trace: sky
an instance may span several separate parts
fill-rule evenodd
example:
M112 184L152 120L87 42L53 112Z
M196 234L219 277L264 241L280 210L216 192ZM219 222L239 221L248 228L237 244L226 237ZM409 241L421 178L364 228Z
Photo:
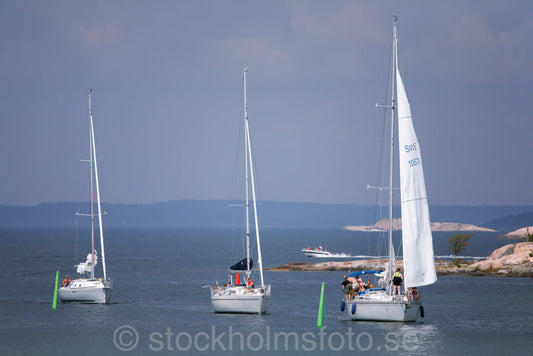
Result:
M243 66L247 66L247 105L260 194L262 200L326 203L373 204L375 197L365 186L377 184L385 113L374 104L386 104L393 17L398 15L399 63L411 106L413 121L421 147L429 203L436 205L520 205L533 203L532 118L529 102L533 89L533 2L528 0L374 1L339 0L251 1L240 0L214 1L126 1L0 0L0 205L33 205L45 202L80 201L87 181L87 165L79 160L88 159L89 131L87 92L91 87L102 200L109 203L149 203L179 199L233 199L240 194L243 128Z

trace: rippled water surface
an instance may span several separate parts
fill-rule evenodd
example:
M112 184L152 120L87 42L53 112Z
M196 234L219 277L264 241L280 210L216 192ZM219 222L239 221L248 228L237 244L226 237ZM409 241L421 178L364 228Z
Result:
M75 235L70 229L2 229L0 233L0 271L4 281L0 298L0 353L5 355L26 354L114 355L122 352L131 355L160 354L248 354L255 351L259 354L343 354L347 352L417 355L495 354L529 354L533 344L533 306L531 302L533 283L529 278L439 277L437 284L421 288L426 318L416 323L355 322L342 319L340 311L342 272L265 272L265 281L272 285L272 301L267 315L219 315L212 312L208 290L201 287L215 281L224 282L228 265L241 258L241 252L229 256L230 247L239 248L241 243L231 230L129 229L112 229L106 232L107 273L114 279L112 302L107 305L60 304L54 312L51 304L55 273L73 275ZM375 237L335 230L264 230L262 234L264 264L272 266L298 261L317 261L301 255L299 248L321 244L334 252L352 255L375 254ZM496 234L475 234L466 255L486 256L495 248L510 242L496 239ZM324 329L316 328L321 282L325 282ZM449 254L445 240L452 234L438 233L435 237L435 254ZM86 247L81 237L78 243L78 262L84 258Z

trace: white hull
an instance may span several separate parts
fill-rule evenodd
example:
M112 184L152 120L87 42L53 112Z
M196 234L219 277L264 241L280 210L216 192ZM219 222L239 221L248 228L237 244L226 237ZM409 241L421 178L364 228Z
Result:
M98 280L77 279L73 281L66 287L61 287L58 291L58 296L62 303L73 302L83 303L102 304L108 303L110 301L111 293L111 283L104 283Z
M416 321L420 311L421 303L409 300L404 296L399 299L394 299L389 295L384 292L378 292L356 297L353 301L346 303L344 312L353 320L368 321L390 321L409 322ZM355 313L352 314L354 303L355 305Z
M219 291L215 291L212 287L211 294L211 300L213 308L216 313L237 313L260 314L266 313L269 306L271 296L270 293L270 285L267 285L263 291L256 289L252 291L247 291L245 286L229 287Z
M322 257L331 256L331 253L326 251L314 250L302 249L301 252L305 254L308 257Z
M384 302L385 303L372 302L356 303L356 310L354 315L351 314L352 306L353 302L351 302L346 304L346 308L345 312L349 316L351 320L368 321L380 321L411 322L416 321L420 311L420 304Z

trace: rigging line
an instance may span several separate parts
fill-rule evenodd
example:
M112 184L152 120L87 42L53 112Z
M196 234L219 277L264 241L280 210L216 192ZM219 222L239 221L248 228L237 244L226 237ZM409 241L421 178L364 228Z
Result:
M80 231L81 227L80 226L80 218L78 214L74 214L75 240L74 266L76 265L78 260L77 253L78 255L78 247ZM86 175L80 171L80 185L78 190L79 194L77 212L80 212L82 207L82 199L84 187L87 187Z
M262 194L260 176L253 143L251 129L249 123L248 125L248 129L250 137L250 142L251 152L250 152L254 166L254 175L255 181L257 209L257 213L259 221L261 221L262 211L262 206L261 202L263 201ZM257 245L256 238L250 240L250 250L252 251L256 249ZM250 236L253 232L257 237L258 232L256 229L255 224L251 224ZM257 265L253 268L256 269Z
M254 146L253 143L254 142L251 137L252 135L251 130L249 124L248 128L250 136L250 142L252 159L254 164L254 175L256 182L256 186L255 184L256 189L257 201L263 201L262 195L262 191L261 186L262 186L259 176L260 178L258 163L256 159ZM261 206L261 203L256 205ZM259 208L258 211L259 213Z
M79 216L76 215L75 220L75 228L76 226L75 235L75 251L73 263L75 265L77 264L77 260L78 242L80 230L79 220Z
M398 248L396 252L396 256L400 256L400 251L402 248L403 242L403 238L400 238L400 244L399 242ZM405 263L404 265L404 273L405 271ZM403 260L403 253L401 255Z
M259 179L259 171L257 161L255 156L255 152L250 125L250 121L248 121L248 125L249 143L251 149L249 153L251 155L254 168L254 173L256 193L256 205L258 218L262 215L261 212L262 208L261 207L262 205L257 201L262 201L262 196L261 183ZM255 251L257 247L257 242L255 238L250 238L250 251ZM257 236L258 232L255 224L251 224L250 235L253 233ZM257 261L260 257L256 256L256 264L253 269L253 271L257 271L258 267L258 261Z
M386 162L384 155L385 155L385 147L389 148L387 139L390 133L389 126L389 120L390 115L388 110L384 110L383 112L381 145L380 146L380 152L378 162L378 175L377 180L379 186L385 186L382 181L386 178L383 172L385 170L384 166ZM379 189L376 196L375 213L374 212L376 222L383 219L383 212L385 208L383 201L384 197L383 193ZM393 54L391 50L389 57L389 67L386 84L386 103L390 102L390 93L391 79L393 68ZM386 235L380 232L377 240L377 249L376 254L386 244L385 241ZM394 151L389 153L393 155Z
M240 205L241 200L236 198L240 194L237 194L237 181L239 173L239 166L241 151L242 136L240 133L244 131L244 125L243 120L239 120L239 133L237 142L237 146L234 165L232 183L230 195L233 199L234 205ZM233 209L232 224L231 241L230 250L228 254L228 261L230 266L234 263L233 258L233 253L237 237L235 236L237 235L236 228L237 224L236 222L239 210L240 209ZM239 241L241 241L242 228L239 231ZM243 225L239 224L241 226Z
M371 198L369 194L365 194L365 206L368 207L364 209L365 225L367 222L371 222L368 224L372 224L372 221L375 221L375 205L374 208L374 215L372 215L372 209ZM368 237L367 242L367 255L375 255L374 252L374 248L373 246L374 244L372 240L372 236L370 232L366 232L367 233L364 235Z

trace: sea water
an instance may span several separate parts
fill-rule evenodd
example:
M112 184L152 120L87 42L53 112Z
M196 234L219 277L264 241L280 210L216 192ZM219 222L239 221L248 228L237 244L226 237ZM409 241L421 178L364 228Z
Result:
M215 282L224 283L228 266L243 257L241 253L229 252L243 247L233 230L223 229L106 229L107 274L114 280L111 303L106 305L59 304L57 310L51 309L55 273L58 269L62 280L66 274L75 275L73 265L84 260L89 248L85 237L79 237L70 229L0 229L0 271L2 278L0 301L0 355L68 355L228 354L348 354L456 355L461 354L530 354L533 344L533 282L525 278L441 276L434 285L420 288L426 317L414 323L354 322L346 319L340 312L341 284L345 272L264 272L265 282L272 285L272 299L267 315L226 315L213 313L208 289L202 287ZM322 246L334 252L355 255L376 254L372 252L375 236L338 230L278 230L264 229L261 237L264 263L266 267L295 262L318 261L301 254L300 248ZM493 249L510 242L497 238L497 233L475 233L465 254L486 257ZM446 240L452 233L435 233L434 238L436 255L449 255ZM323 329L316 328L318 306L322 281L326 284ZM261 280L256 272L254 279L257 287ZM101 262L96 274L101 277ZM76 244L79 251L74 259Z

